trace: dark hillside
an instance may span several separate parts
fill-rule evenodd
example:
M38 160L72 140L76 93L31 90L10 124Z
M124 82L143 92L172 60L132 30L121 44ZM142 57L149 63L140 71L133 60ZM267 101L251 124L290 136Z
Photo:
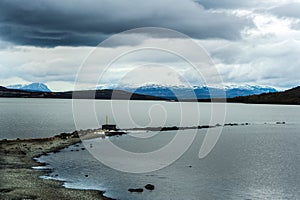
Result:
M246 103L265 104L291 104L300 105L300 86L281 92L267 93L266 93L258 95L254 95L242 97L238 97L232 98L227 99L227 102L233 102Z

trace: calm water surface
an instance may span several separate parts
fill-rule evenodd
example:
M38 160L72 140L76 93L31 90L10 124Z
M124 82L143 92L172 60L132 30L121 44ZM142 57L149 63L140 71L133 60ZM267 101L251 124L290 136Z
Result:
M0 98L0 139L9 138L7 139L20 138L35 138L52 136L64 132L73 132L76 128L73 117L71 100L51 99L37 99L15 98ZM176 125L189 126L194 126L193 119L198 117L200 120L199 124L215 124L219 121L210 122L211 112L211 104L207 103L201 103L197 104L200 111L199 116L189 115L186 119L182 120L180 113L180 105L174 102L130 101L127 105L126 101L112 101L99 100L95 102L95 114L98 120L99 126L89 126L87 121L91 121L94 116L86 116L82 113L87 122L87 126L78 128L96 128L105 123L105 116L108 115L111 123L117 123L120 128L128 128L140 126L157 126L161 125L172 126ZM260 124L267 122L273 123L279 121L285 121L289 123L299 123L300 110L300 106L266 105L240 104L227 104L226 109L226 123L240 123L247 122ZM128 121L127 116L122 112L117 111L122 110L124 106L128 107L130 115L134 123ZM195 107L193 103L184 103L187 113L192 113ZM82 100L82 104L93 101L87 100Z
M204 159L198 159L198 152L205 133L204 129L199 131L194 142L187 152L178 160L171 165L163 169L149 173L135 174L120 172L105 166L89 154L87 150L82 150L83 145L69 147L58 153L41 157L39 161L48 163L50 168L54 168L54 172L43 178L50 178L64 180L66 187L75 188L97 189L106 191L105 195L111 197L119 199L212 199L300 199L300 174L300 144L299 125L258 125L239 127L226 127L213 151ZM129 136L124 136L110 139L121 147L129 147L137 151L167 143L174 136L176 132L163 132L147 142L138 144L138 140ZM139 188L149 183L154 184L156 188L153 192L145 191L141 195L128 192L128 188ZM189 134L189 131L181 131L181 134ZM96 140L90 140L90 144L96 144Z
M226 199L300 199L300 120L300 106L227 104L226 123L238 123L249 122L250 126L241 126L225 127L218 142L212 152L202 160L198 158L199 149L206 133L205 129L198 130L196 138L190 148L175 162L169 166L160 170L149 173L135 174L120 172L110 168L102 164L89 154L90 144L100 144L109 138L88 141L86 146L71 146L58 153L40 157L39 161L46 162L54 171L43 178L51 178L65 181L64 185L67 187L105 190L107 196L119 199ZM73 131L75 127L72 115L72 105L70 100L23 99L0 99L0 125L2 138L14 138L41 137L54 135L61 132ZM131 114L137 126L149 125L157 125L167 115L166 125L176 125L180 123L178 103L159 102L166 110L161 110L157 102L140 102L132 101L130 105L133 109ZM166 145L178 132L170 131L159 133L148 139L135 138L130 136L113 137L109 139L122 148L137 152L150 151ZM111 107L109 101L97 101L95 106L99 124L103 123L106 114L110 116L111 121L114 122ZM210 104L200 103L201 124L210 124ZM142 187L148 183L155 184L155 191L148 191L138 194L127 192L128 188L137 188ZM179 134L191 134L190 130L179 131ZM132 124L123 123L122 127L131 126ZM283 121L287 124L276 124L277 121ZM187 103L186 108L192 106ZM184 121L188 125L189 121ZM147 133L138 133L142 135ZM147 112L150 108L151 112Z

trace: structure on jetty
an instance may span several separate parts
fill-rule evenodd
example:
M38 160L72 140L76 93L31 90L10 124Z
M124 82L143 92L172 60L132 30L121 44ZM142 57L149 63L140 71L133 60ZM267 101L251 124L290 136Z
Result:
M102 130L111 131L112 130L116 131L117 129L116 125L114 124L109 124L108 120L108 116L106 114L106 124L103 124L102 126Z

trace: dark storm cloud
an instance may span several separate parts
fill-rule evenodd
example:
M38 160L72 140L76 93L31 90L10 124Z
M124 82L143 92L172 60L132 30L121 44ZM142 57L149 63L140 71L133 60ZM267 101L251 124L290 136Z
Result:
M0 3L0 39L17 44L39 46L56 46L60 45L75 46L83 45L92 46L96 45L112 34L134 28L152 26L164 27L174 29L182 32L192 37L201 39L210 38L222 38L232 40L240 38L240 33L245 27L252 26L252 22L248 19L239 17L226 13L218 13L206 10L199 4L189 0L166 0L162 1L154 0L153 1L127 0L110 1L106 0L89 0L85 1L79 0L29 0L25 1L17 0L2 0ZM114 44L117 46L123 44Z
M22 26L14 24L8 25L0 25L0 36L2 40L12 42L16 44L27 45L32 45L49 47L54 46L62 45L79 46L83 44L88 45L95 45L95 41L100 41L108 37L102 34L82 34L74 32L64 31L48 31L46 32L42 29L38 29L27 26Z

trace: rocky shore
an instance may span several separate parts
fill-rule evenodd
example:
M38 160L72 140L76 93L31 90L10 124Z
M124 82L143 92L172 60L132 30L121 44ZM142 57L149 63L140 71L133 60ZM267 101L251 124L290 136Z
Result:
M35 162L33 158L61 149L73 144L80 142L80 139L76 133L64 134L48 138L39 139L9 140L1 140L0 145L0 199L6 200L7 199L43 199L47 200L54 199L97 199L110 199L103 196L103 192L94 190L81 190L64 188L61 181L39 179L39 176L44 175L44 172L32 169L32 167L40 166L43 164Z

